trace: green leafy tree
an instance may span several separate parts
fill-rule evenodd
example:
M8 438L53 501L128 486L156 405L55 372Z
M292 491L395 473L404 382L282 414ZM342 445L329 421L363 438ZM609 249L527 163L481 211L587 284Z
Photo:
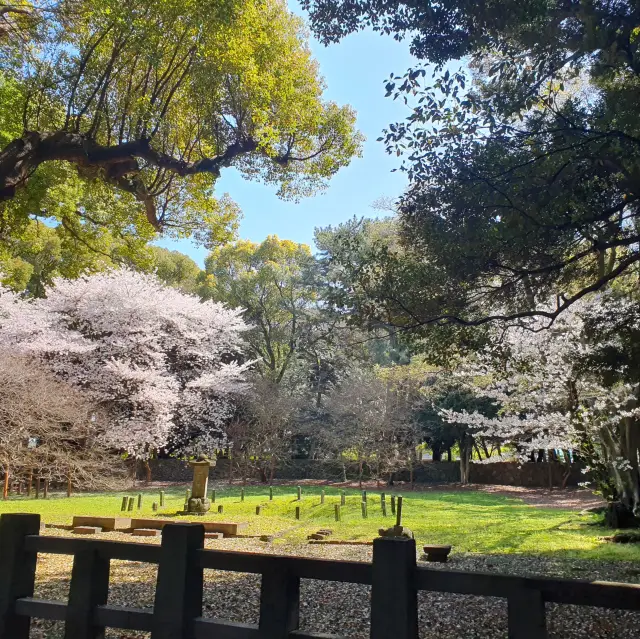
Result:
M640 231L639 189L640 151L638 121L640 66L638 7L629 2L506 2L495 3L309 0L313 28L326 41L333 41L367 24L398 37L410 36L415 54L438 66L467 55L469 70L456 72L441 65L432 75L420 67L386 80L388 96L416 99L407 120L390 126L383 137L389 152L400 155L413 185L399 204L400 234L406 260L385 258L390 285L375 299L394 314L394 323L413 328L451 322L467 327L498 319L514 320L536 315L552 320L579 299L638 268Z
M148 1L141 3L63 0L51 8L38 2L12 17L23 31L21 38L8 38L0 63L0 195L5 232L18 232L34 213L74 226L76 232L103 226L115 233L136 231L146 236L160 231L215 244L233 226L233 206L212 196L215 184L223 168L234 167L249 179L260 179L278 187L281 198L295 198L317 192L335 172L360 151L361 136L355 131L353 110L322 100L323 81L307 46L302 22L288 11L281 0Z

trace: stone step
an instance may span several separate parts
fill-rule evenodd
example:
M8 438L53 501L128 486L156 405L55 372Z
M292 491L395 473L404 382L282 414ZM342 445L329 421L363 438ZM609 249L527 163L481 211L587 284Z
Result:
M446 563L448 558L449 553L451 552L452 546L450 545L425 545L423 549L427 556L427 561L432 562Z
M240 531L248 527L248 522L222 522L200 521L196 521L192 523L200 523L204 526L205 532L214 532L221 533L226 537L230 537L237 536ZM184 520L170 520L157 518L145 519L131 518L130 528L134 529L138 528L161 529L166 525L172 523L184 523Z
M125 530L131 528L131 518L121 517L106 517L84 516L73 516L73 526L88 526L101 527L104 531Z
M96 526L76 526L72 529L74 534L92 535L94 534L103 532L103 528Z
M132 530L131 534L134 536L154 537L161 536L162 532L161 529L137 528Z

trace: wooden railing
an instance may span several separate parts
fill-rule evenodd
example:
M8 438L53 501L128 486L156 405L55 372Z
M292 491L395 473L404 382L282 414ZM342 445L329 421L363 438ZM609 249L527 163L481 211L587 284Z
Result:
M160 545L39 536L40 520L38 515L5 514L0 519L0 639L28 639L31 618L65 621L65 639L94 639L102 637L106 627L151 632L152 639L322 639L330 636L299 630L300 578L371 585L371 639L416 639L418 634L417 591L422 590L507 598L509 639L543 639L546 635L545 602L640 610L640 589L639 585L522 577L437 570L417 566L415 541L401 538L379 538L374 541L372 563L327 560L204 549L204 528L198 524L170 524L164 528ZM261 574L260 614L257 626L202 616L203 569L212 569ZM148 610L108 604L110 563L112 559L158 564L154 608ZM68 602L33 599L37 557L38 552L72 555L74 559Z

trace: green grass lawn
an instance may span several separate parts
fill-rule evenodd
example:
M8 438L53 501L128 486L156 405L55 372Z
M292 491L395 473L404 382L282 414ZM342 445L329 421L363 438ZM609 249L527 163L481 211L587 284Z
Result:
M632 544L623 545L603 542L598 538L612 532L597 525L598 518L594 515L582 516L572 511L532 507L515 498L471 492L408 492L404 493L403 524L413 530L418 543L452 544L456 552L544 554L578 558L616 560L640 560L640 546ZM274 499L270 502L268 487L249 486L245 488L245 501L241 502L239 486L217 490L216 504L203 520L249 521L248 534L266 534L285 533L275 542L303 543L307 535L323 527L334 529L333 539L369 540L376 536L378 528L393 525L389 502L391 493L387 492L387 518L382 517L379 491L368 491L368 519L361 518L361 491L347 490L346 506L341 508L342 522L334 520L334 505L340 503L340 489L325 488L326 497L324 505L320 504L320 487L304 487L302 501L298 503L295 486L273 487ZM0 502L0 513L17 512L40 513L45 523L69 524L73 515L119 516L123 496L143 493L143 508L124 515L142 517L175 517L177 521L189 518L174 515L184 507L184 489L168 488L165 492L165 507L157 513L152 512L152 501L159 501L158 490L137 490L126 493L83 494L69 498L54 493L46 500L14 496L7 501ZM295 508L301 506L301 520L295 520ZM217 504L224 505L224 515L217 514ZM256 505L263 505L261 516L255 515Z

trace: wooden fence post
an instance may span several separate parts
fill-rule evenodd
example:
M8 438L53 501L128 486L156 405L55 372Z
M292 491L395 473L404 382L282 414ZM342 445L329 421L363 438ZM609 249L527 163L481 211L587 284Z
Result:
M286 639L290 632L296 630L299 625L300 578L290 575L287 570L277 569L265 572L262 576L261 587L259 628L261 636Z
M28 639L30 627L30 618L16 615L14 611L16 600L25 597L33 597L37 557L37 553L25 550L25 538L29 535L38 535L40 526L40 516L36 514L3 514L0 519L0 639Z
M74 554L74 558L72 572L68 603L65 620L65 639L102 639L104 635L104 627L94 625L93 618L96 606L107 604L109 585L110 563L109 558L103 558L99 554L97 545L89 545Z
M151 639L195 639L195 619L202 615L203 582L203 570L200 565L198 553L204 546L204 526L200 524L176 524L167 524L162 531L161 555L158 569Z
M417 639L418 633L417 590L415 584L416 560L416 550L415 539L384 537L375 539L373 543L372 588L371 595L371 639Z
M508 639L547 639L548 635L546 627L546 617L545 604L540 591L525 589L519 589L508 595Z

